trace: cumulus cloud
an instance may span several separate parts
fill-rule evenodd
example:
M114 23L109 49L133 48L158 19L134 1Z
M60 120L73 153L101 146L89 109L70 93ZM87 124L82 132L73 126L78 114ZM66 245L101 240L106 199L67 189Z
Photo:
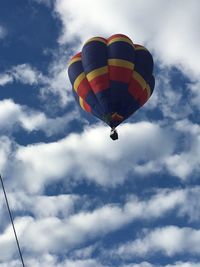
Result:
M126 123L120 126L120 138L117 142L113 142L108 136L108 129L102 125L98 125L85 129L82 133L78 134L74 133L70 134L65 138L56 142L32 144L25 147L19 145L10 158L11 163L7 167L7 171L11 177L13 172L15 177L14 185L22 187L31 192L38 192L43 190L49 183L63 179L69 184L73 181L80 181L84 179L106 187L115 186L124 183L130 173L136 174L138 178L142 175L143 177L166 170L176 176L183 180L189 179L190 175L198 173L199 165L199 143L198 130L192 130L195 132L188 132L185 127L185 131L181 130L181 126L175 125L176 131L172 131L168 128L164 127L148 122L141 122L133 124ZM187 140L179 152L175 152L179 145L179 139ZM188 122L191 126L190 128L198 129L198 126ZM42 125L48 125L47 121Z
M1 136L0 139L0 172L4 172L3 171L7 164L7 161L9 157L10 151L12 150L11 145L12 147L12 142L9 140L10 139L4 136Z
M61 261L54 255L49 254L45 254L38 258L27 258L26 260L26 264L31 267L38 267L42 266L55 267L111 267L111 265L107 265L100 263L100 261L96 259L92 258L90 258L82 260L68 259L64 259ZM148 262L135 263L123 265L119 265L119 267L199 267L200 263L191 261L183 262L180 261L173 264L162 265L158 264L152 264ZM16 260L17 261L9 261L2 263L0 263L0 267L19 267L21 266L21 262Z
M9 131L13 129L17 124L17 123L22 125L25 129L30 131L42 125L45 120L46 119L44 114L42 113L36 112L29 110L29 114L27 114L28 108L21 106L20 105L13 102L14 101L10 99L7 99L0 101L0 121L1 131Z
M184 253L195 255L200 255L200 231L192 228L186 227L180 228L176 226L165 226L167 227L157 228L149 231L145 231L144 236L140 237L133 241L123 244L116 249L115 254L119 256L119 257L132 258L132 255L136 255L139 257L148 257L156 253L162 253L169 257L171 257L177 254L186 254Z
M80 134L70 134L65 138L56 142L46 144L44 143L30 145L26 147L20 146L17 150L8 171L10 172L14 171L15 175L15 180L18 184L25 186L30 191L36 192L43 189L46 183L64 178L69 182L72 177L74 181L79 181L84 178L90 181L93 181L103 186L114 186L124 182L128 174L134 171L134 166L150 162L156 162L159 170L163 159L167 156L171 155L174 149L174 137L167 129L163 129L157 125L149 122L142 122L134 124L124 124L121 128L121 134L119 142L113 142L108 136L108 130L105 126L98 125L91 128L87 128ZM155 172L155 168L152 168L151 172ZM17 178L21 179L21 183Z
M71 88L67 73L67 57L64 51L61 57L59 52L57 56L55 52L55 57L49 67L48 73L49 74L45 75L40 71L34 67L27 63L14 66L3 73L0 73L0 86L5 86L10 83L17 82L27 85L39 87L39 95L43 100L49 99L49 94L52 94L58 97L58 99L60 106L65 106L72 101Z
M187 189L185 192L185 196L184 196L186 201L185 201L184 205L181 206L178 212L178 216L184 217L185 215L187 219L188 218L190 222L198 222L200 218L200 197L199 192L200 194L200 189L197 185L197 187Z
M80 202L84 199L84 195L81 199L80 196L71 194L72 195L45 196L47 195L29 195L22 191L18 191L20 192L11 193L7 193L11 210L15 211L16 212L25 212L25 211L30 214L35 218L54 217L65 218L69 216L70 214L74 213L75 209L76 206L80 205ZM1 208L0 215L3 210L3 195L2 197L2 201L0 205Z
M195 172L195 173L199 173L200 167L200 127L198 124L192 123L188 120L187 119L179 121L178 121L175 126L176 130L180 131L181 132L187 133L187 140L186 145L187 147L189 144L189 149L185 149L182 151L166 158L166 165L168 169L172 174L177 176L183 179L185 179L190 175Z
M160 73L156 75L156 80L155 89L153 94L148 103L145 107L147 109L158 109L162 112L163 118L173 120L184 119L188 117L189 115L193 114L193 102L190 98L190 90L187 88L182 88L184 84L179 84L174 82L174 78L172 76L172 72L170 68L160 69Z
M52 63L50 64L49 68L49 72L47 76L46 76L41 89L40 90L40 97L45 100L49 99L49 95L51 96L52 94L58 96L59 103L60 107L64 107L65 106L71 102L73 98L72 93L72 87L69 80L67 72L67 60L68 56L67 55L67 51L60 49L63 51L59 53L54 55L54 59ZM55 104L58 105L58 103Z
M112 232L124 227L129 223L138 220L154 220L159 217L163 217L170 211L177 210L178 216L184 216L191 212L183 208L190 198L190 202L191 208L195 208L199 191L194 192L187 190L162 190L145 200L139 199L135 196L131 196L123 205L109 204L96 208L90 211L80 210L76 213L67 212L67 208L70 210L76 201L76 198L67 196L49 197L32 197L28 200L22 195L21 200L18 194L14 202L11 197L11 204L14 209L23 212L27 209L29 212L35 212L36 217L24 217L16 219L15 223L22 246L28 253L62 253L66 253L74 249L78 248L85 243L98 237L102 237ZM145 247L142 251L148 255L152 240L154 240L156 250L160 243L157 244L156 241L163 240L162 250L167 249L173 252L165 252L167 253L174 253L172 248L178 249L178 244L173 245L170 250L171 243L164 243L171 239L174 232L179 234L180 230L175 227L171 230L170 226L168 232L168 228L160 229L147 234L147 237L143 237L133 242L135 251L138 254L136 250L140 251L140 246ZM8 227L0 237L0 242L7 248L14 241L10 226ZM90 255L91 248L87 248L87 251L81 251L75 250L74 256L79 257L85 255ZM6 257L2 251L1 259L5 256L5 259L12 258L15 249L7 251ZM122 246L118 249L119 255L125 251L129 251L129 243ZM197 234L194 229L188 230L194 232L194 236ZM131 242L131 250L133 246ZM55 202L58 203L57 207ZM169 232L169 238L167 238Z
M145 176L165 170L183 180L189 179L192 173L196 178L199 168L199 126L192 123L190 121L180 120L174 126L174 131L150 122L140 122L133 124L126 123L119 127L120 132L120 138L117 142L113 142L108 136L108 129L102 125L96 125L87 129L87 126L81 134L73 133L56 142L32 144L25 147L19 145L14 149L9 157L10 162L7 166L6 173L11 176L13 172L15 177L14 186L16 183L30 192L38 192L43 190L49 183L63 179L69 184L73 181L79 182L84 179L98 184L105 187L116 186L125 182L129 174L133 173L137 175L136 177ZM74 117L70 115L66 117L52 119L48 118L42 113L38 113L34 111L25 112L25 109L8 100L4 100L1 105L7 106L7 112L0 115L0 122L5 130L20 124L28 131L37 130L41 130L45 132L48 137L64 129ZM178 141L181 137L183 141L180 149Z
M196 261L192 262L193 261L189 262L190 261L186 262L182 262L180 261L173 264L169 264L165 266L168 267L199 267L200 266L200 262L194 262Z
M85 247L83 247L79 249L74 249L70 255L72 258L77 259L86 259L92 257L92 255L97 249L98 251L98 242L97 242L93 244Z
M11 225L10 224L0 236L0 248L1 246L0 255L0 262L12 259L14 259L18 253L14 237L13 230ZM15 220L15 226L17 230L19 238L23 233L24 229L25 229L32 219L33 218L27 217L23 217Z
M32 65L26 64L20 64L22 65L18 65L12 68L11 72L10 70L10 75L12 75L16 81L18 81L24 84L28 84L32 85L40 83L39 82L44 80L44 78L42 74L31 66Z
M127 34L137 43L141 43L146 45L155 53L155 58L159 60L164 64L170 66L175 65L184 71L185 74L191 73L198 78L200 71L198 62L200 61L198 42L199 44L198 25L200 24L198 11L200 7L200 3L193 0L189 2L185 0L167 1L169 2L157 0L152 1L138 0L133 4L131 0L119 1L112 0L108 2L107 0L99 1L95 1L87 0L83 2L76 0L57 0L55 6L55 10L63 24L63 30L60 39L60 43L73 43L76 48L81 44L74 41L78 39L83 42L92 36L100 35L107 36L117 32L121 32Z
M191 93L191 102L199 112L200 109L200 105L199 107L200 99L200 89L199 91L200 86L200 82L197 81L193 83L188 85L188 87Z
M77 113L76 111L66 114L61 117L53 118L48 118L43 112L39 112L26 106L22 106L18 104L16 104L13 100L9 99L4 100L0 101L0 132L6 133L10 133L13 131L18 130L19 126L29 132L33 131L37 131L42 130L48 136L50 136L62 132L75 117L77 117Z
M52 255L47 255L45 254L41 259L37 258L27 258L25 262L28 266L33 267L47 266L50 267L109 267L106 265L102 265L101 263L94 259L78 260L73 260L67 259L60 261L56 256ZM14 260L16 261L7 261L3 263L0 263L0 267L21 267L21 262L18 260Z
M154 266L155 267L155 265L152 265L151 263L144 261L145 262L138 263L134 263L122 265L121 267L153 267Z
M77 260L69 259L63 258L65 259L60 260L57 256L49 254L45 254L37 258L31 257L26 259L25 264L27 264L27 266L34 267L48 266L49 267L107 267L109 266L102 265L98 260L90 258L83 260ZM20 267L21 265L22 264L18 261L7 261L7 262L0 264L0 267Z
M190 261L185 262L181 262L181 261L173 263L173 264L162 265L158 264L152 264L148 262L144 261L146 262L137 263L127 264L120 267L199 267L200 263L196 262L191 262L193 261L189 262Z
M6 73L2 73L4 74L0 74L0 86L3 86L9 83L13 82L13 77L10 75Z
M36 68L34 68L29 64L22 64L14 66L12 68L0 74L0 86L4 86L9 83L14 82L14 81L19 82L23 84L35 85L40 83L44 83L46 79Z

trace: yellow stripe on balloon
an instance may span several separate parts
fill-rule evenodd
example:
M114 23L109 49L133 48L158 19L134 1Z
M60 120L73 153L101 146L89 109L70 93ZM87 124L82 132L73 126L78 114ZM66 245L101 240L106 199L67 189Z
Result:
M134 46L132 42L129 38L125 37L116 37L108 41L107 45L110 45L115 42L121 42L119 41L128 43L133 46Z
M109 59L108 61L108 65L115 66L117 66L127 68L133 70L134 66L135 65L131 62L126 60L120 59Z
M69 67L74 63L80 61L81 61L81 57L76 57L72 59L71 59L68 64L68 68Z
M107 44L106 40L102 39L104 38L98 37L92 37L94 38L90 38L84 45L85 45L91 42L96 41L103 42L101 43Z
M146 88L146 89L148 96L148 100L150 98L151 94L151 90L149 85L147 83Z
M76 79L74 82L74 85L73 86L75 91L77 92L79 86L82 81L85 77L85 73L83 71Z
M136 45L135 50L142 50L149 51L143 46L137 46Z
M90 81L97 77L102 75L108 73L108 66L103 66L105 67L98 68L90 72L86 75L88 81Z
M83 98L79 97L79 102L82 109L85 110L83 103L84 99L83 101Z
M146 88L146 82L143 78L138 72L134 71L133 74L133 78L139 83L143 90Z

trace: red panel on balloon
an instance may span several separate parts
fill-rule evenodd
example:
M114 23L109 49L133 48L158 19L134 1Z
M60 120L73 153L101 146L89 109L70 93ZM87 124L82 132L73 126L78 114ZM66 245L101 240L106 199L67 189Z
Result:
M127 68L116 66L111 66L113 65L109 66L109 79L111 80L118 81L126 83L129 83L132 76L132 73L133 71Z
M95 78L90 81L90 85L92 89L92 91L96 94L106 89L108 89L109 85L108 75L107 73L103 75L101 75Z

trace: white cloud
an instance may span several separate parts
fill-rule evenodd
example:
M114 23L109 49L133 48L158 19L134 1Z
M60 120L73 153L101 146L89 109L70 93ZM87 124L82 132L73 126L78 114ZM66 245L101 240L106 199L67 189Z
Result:
M135 196L129 196L129 197L123 206L117 205L109 205L97 209L91 214L104 214L104 211L109 210L118 222L115 222L117 227L127 223L134 219L138 219L157 218L164 215L167 212L177 208L177 216L183 217L186 216L192 221L198 221L200 217L200 213L194 211L199 209L199 199L200 187L193 187L195 188L171 190L160 190L155 194L151 196L147 201L143 201ZM58 217L61 219L65 218L66 219L73 214L76 206L80 207L78 211L85 210L85 203L88 208L88 204L91 200L83 196L82 197L75 195L67 195L51 196L33 195L27 194L22 191L11 193L8 194L11 209L17 212L30 212L36 219L40 219L48 217ZM105 216L96 215L103 218ZM112 225L112 218L111 223Z
M191 262L193 261L189 262L190 261L186 262L184 262L178 261L180 262L176 262L172 264L163 265L157 264L152 264L148 262L135 263L123 265L119 267L199 267L200 265L200 263L196 262Z
M74 212L76 205L80 204L80 202L84 200L84 195L81 199L78 195L63 195L53 196L37 195L33 195L27 194L22 191L18 191L20 192L8 193L7 194L11 210L15 211L16 212L25 212L25 211L30 214L32 214L33 217L38 218L54 217L65 218L67 217ZM3 202L3 195L2 197L2 204ZM3 207L0 213L0 215L2 210L3 212ZM1 203L0 206L1 208Z
M182 120L177 122L175 126L176 130L180 131L181 132L187 133L187 139L186 146L187 148L180 152L170 156L164 161L166 161L166 165L168 169L172 175L175 175L183 179L185 179L190 175L193 173L197 173L198 174L200 170L200 127L198 124L192 123L188 120L186 119L187 120Z
M44 83L46 79L38 70L34 68L29 64L19 64L21 65L17 65L6 71L5 72L0 74L0 86L3 86L7 84L15 81L24 84L32 85L36 85L40 83Z
M72 133L65 138L56 142L32 144L25 147L19 146L14 150L11 157L9 157L10 163L7 167L7 171L11 177L15 174L14 186L21 186L30 192L38 192L43 190L45 186L54 181L64 179L67 184L85 179L105 187L116 186L125 182L129 174L135 174L138 178L142 176L148 176L165 170L183 180L190 179L192 174L196 177L200 166L198 125L192 124L189 120L186 124L183 120L177 122L174 127L176 131L148 122L141 122L133 124L126 123L119 127L120 135L120 139L114 143L108 136L108 128L101 125L96 125L86 129L80 134ZM18 124L20 122L26 130L43 130L48 136L52 135L65 128L70 121L74 119L74 116L52 119L46 118L43 113L32 112L26 113L18 106L9 101L4 103L10 106L10 114L7 110L5 117L2 112L0 123L1 121L3 126L8 120L10 123L8 127L16 124L15 120L12 124L12 119L17 119ZM180 149L178 141L182 138L183 141ZM188 125L183 132L181 124ZM175 152L178 147L179 152ZM10 116L10 120L6 119Z
M123 183L129 173L134 171L134 166L140 164L140 161L147 163L154 160L159 166L164 158L172 153L175 145L173 136L168 130L160 128L158 125L147 122L142 122L134 124L125 124L121 126L120 140L114 143L108 136L108 129L103 126L97 126L87 129L79 135L74 133L59 141L46 144L44 143L32 145L25 147L21 146L17 149L15 157L12 160L14 165L9 166L9 172L13 170L15 174L15 181L21 185L25 186L29 191L36 192L42 190L45 184L63 178L67 178L66 182L68 183L72 177L76 181L84 178L93 181L103 186L114 186L118 184ZM152 173L156 170L152 168ZM17 176L22 181L18 181Z
M63 52L64 55L60 56L55 54L55 57L49 67L48 75L43 75L43 73L29 64L22 64L14 66L8 70L3 73L0 73L0 86L4 86L9 83L18 82L27 85L35 86L39 87L39 94L42 99L43 97L45 101L49 99L49 94L53 94L53 95L58 97L56 105L59 105L59 107L66 106L72 99L71 89L71 85L68 78L67 71L67 64L66 53ZM50 103L47 104L50 105Z
M0 263L0 267L21 267L21 261L19 260L14 260L10 261L5 261L2 263Z
M11 149L12 142L11 144L11 142L7 137L3 136L1 137L0 138L0 173L2 173L7 164L7 160L8 160Z
M22 65L18 65L12 68L11 72L10 70L10 75L12 75L15 80L20 82L24 84L27 84L32 85L37 84L42 81L44 80L44 78L42 74L31 66L32 65L26 64L20 64Z
M96 260L94 259L88 259L84 260L67 260L59 266L62 267L105 267L107 266L103 265Z
M8 260L15 258L16 255L18 255L18 253L14 236L13 230L11 225L10 224L0 236L0 248L1 246L0 255L0 262ZM25 229L32 219L29 217L23 217L15 220L15 227L17 231L18 235L18 237L21 237L23 235L24 229Z
M187 134L191 135L192 139L193 139L196 134L196 136L200 135L200 125L197 123L192 123L190 120L186 119L182 119L184 120L180 120L176 122L175 126L176 130L187 133Z
M177 215L182 217L186 216L186 218L188 218L190 222L194 222L194 221L198 222L200 219L200 188L198 187L193 187L195 188L191 188L185 191L185 197L184 195L185 200L184 205L181 205Z
M136 263L127 264L120 266L123 267L154 267L152 266L156 267L155 263L153 266L151 263L144 261L146 262Z
M55 134L59 133L66 129L69 123L77 117L77 112L75 111L65 115L61 117L53 118L48 118L43 112L39 112L26 106L22 106L13 102L13 100L9 99L4 100L0 101L0 131L5 132L10 132L17 130L17 127L21 126L24 129L29 132L33 131L37 131L42 130L47 136L51 136Z
M97 260L92 258L84 259L86 260L65 259L61 261L54 255L48 254L44 254L38 258L27 258L25 264L26 264L31 267L38 267L42 266L55 267L111 267L111 265L103 265ZM162 265L158 264L152 264L148 262L135 263L123 265L119 265L119 267L199 267L200 263L191 261L183 262L180 261L173 264ZM0 263L0 267L21 267L21 262L18 260L14 261L9 261L2 263Z
M15 103L10 99L6 99L1 101L0 102L0 123L1 131L9 131L13 129L17 124L21 124L22 127L29 131L36 129L42 126L46 119L45 115L42 113L37 112L30 109L30 110L26 107Z
M85 259L81 260L71 259L63 257L62 261L58 256L50 254L46 253L47 254L43 254L38 257L34 257L34 255L32 255L24 257L24 260L25 266L36 267L44 266L45 267L94 267L107 267L109 266L103 265L98 261L98 260L90 258ZM20 260L9 260L5 259L3 263L0 262L0 267L21 267L22 264Z
M192 84L189 84L188 87L191 92L191 102L199 111L200 109L200 104L199 106L200 100L200 89L199 91L200 85L200 80L199 82L197 81Z
M77 259L86 259L91 257L92 256L92 252L93 254L97 248L98 250L98 242L93 244L89 246L88 246L78 249L73 250L73 252L71 254L72 258Z
M80 249L83 244L98 237L102 237L112 232L124 227L129 223L138 220L154 220L158 218L163 217L170 211L176 209L178 216L190 215L190 211L184 208L190 197L190 208L194 210L199 194L199 189L195 191L179 189L180 190L162 190L146 200L140 200L134 196L130 197L124 205L108 204L90 211L84 211L80 209L78 213L70 213L77 198L65 196L51 197L37 196L28 198L28 196L22 194L21 199L19 194L9 195L11 206L15 211L26 211L35 213L36 218L26 217L18 218L15 222L16 227L21 244L27 253L35 254L50 253L58 253L60 254L68 252L72 249ZM144 254L148 254L149 247L153 238L155 243L155 249L159 250L159 240L163 240L160 250L168 249L166 253L168 254L173 252L172 248L177 249L178 245L176 243L179 239L175 242L170 251L171 243L169 245L167 237L169 232L169 240L171 240L170 234L178 233L182 231L175 227L156 230L147 234L147 236L137 240L132 243L119 248L119 254L129 250L129 245L132 249L133 245L137 255L141 244ZM4 232L0 237L0 244L3 243L6 249L14 241L10 226ZM90 256L92 248L87 248L87 250L81 251L75 250L73 256L79 257ZM13 250L9 250L6 255L6 259L11 258L13 254ZM191 229L192 233L196 234L195 230ZM4 257L2 252L1 258ZM12 197L15 197L14 202Z
M13 77L10 75L6 73L2 74L0 74L0 86L3 86L9 83L13 82Z
M145 45L154 52L156 59L161 60L164 64L177 66L187 74L191 73L198 78L200 71L199 65L200 57L198 43L200 42L198 34L199 30L198 26L200 22L198 10L200 9L200 3L194 0L190 1L183 0L169 1L151 0L153 1L137 0L133 2L130 0L121 1L111 0L109 2L105 0L94 1L88 0L84 1L72 0L67 1L63 0L56 0L55 9L63 24L63 30L60 39L60 43L73 43L76 48L80 45L75 42L77 36L83 42L92 36L101 35L108 36L114 33L122 32L129 35L136 43L140 43Z
M25 256L26 262L30 262L29 266L39 266L44 259L42 255L48 255L48 253L59 254L68 253L74 249L74 253L71 253L73 260L64 261L60 263L55 259L47 257L53 266L69 266L67 264L85 264L95 248L91 247L84 248L84 243L112 232L126 226L129 223L136 220L153 220L164 216L170 211L176 208L178 216L183 216L188 215L189 211L184 208L190 197L190 209L195 209L195 203L198 202L197 197L200 190L192 191L180 189L181 190L163 190L159 191L147 200L140 200L133 196L128 199L123 205L111 204L96 208L92 211L80 211L76 214L70 213L74 205L78 199L73 196L55 196L51 197L45 196L29 196L21 192L8 195L12 210L16 212L19 211L34 213L35 218L29 217L23 217L15 219L15 224L20 242L22 248ZM187 240L193 248L194 240L193 236L196 236L197 243L195 247L198 247L198 231L190 228L184 228L181 230L176 227L167 227L144 233L147 234L133 242L137 254L138 243L144 243L145 250L145 254L148 254L153 240L154 240L153 247L155 253L161 251L166 254L175 253L179 243L177 238L174 246L175 252L171 248L169 241L172 238L168 235L182 236L189 231L188 235L191 238ZM15 259L17 256L15 242L11 226L8 226L0 236L0 246L5 247L1 251L0 256L0 260L7 261ZM124 245L126 250L125 257L128 257L129 247L130 243ZM36 260L30 259L27 255L35 255ZM118 249L117 253L122 250L122 246ZM13 261L13 265L4 265L7 266L15 266Z
M164 267L199 267L200 266L200 262L188 262L190 261L186 262L184 262L179 261L179 262L174 263L176 264L169 264Z
M165 69L160 70L160 73L156 75L156 80L155 89L153 94L145 108L150 109L156 109L154 108L160 109L158 110L162 112L164 118L167 119L171 119L173 120L184 119L186 118L193 113L193 107L192 109L193 104L191 100L187 97L191 94L190 93L188 89L185 89L184 95L183 93L183 89L179 87L184 85L178 85L174 82L174 78L172 78L172 72L169 68L165 68Z
M176 226L165 226L167 227L158 228L149 231L145 231L144 237L140 237L133 241L122 245L118 247L114 253L119 256L125 258L132 258L132 255L136 255L139 257L148 257L156 253L162 253L169 257L171 257L177 254L186 254L184 253L195 255L200 255L200 230L193 229L188 227L180 228Z
M200 142L198 142L197 147L193 147L190 153L184 153L184 152L179 155L177 154L170 157L166 159L166 164L168 168L168 169L172 175L175 175L183 179L184 180L190 175L194 172L199 173L200 165L199 156L200 146Z
M62 52L64 53L61 55L56 55L52 63L49 68L49 72L47 77L46 75L45 81L42 86L40 93L41 98L45 100L48 99L49 93L50 95L52 94L58 96L59 104L60 108L65 106L72 101L73 98L72 93L72 87L69 80L67 72L67 57L66 53ZM58 106L58 102L56 102L57 107Z

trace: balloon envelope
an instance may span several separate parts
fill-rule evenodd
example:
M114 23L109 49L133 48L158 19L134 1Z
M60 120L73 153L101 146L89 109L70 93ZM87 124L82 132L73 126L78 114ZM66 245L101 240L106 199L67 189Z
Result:
M127 36L120 34L115 34L107 39L100 37L95 37L88 40L84 45L81 52L72 57L69 63L68 72L69 77L72 84L74 95L82 109L92 114L107 123L112 128L116 127L125 120L137 110L145 104L153 92L155 83L153 75L153 59L149 51L143 45L134 44Z

